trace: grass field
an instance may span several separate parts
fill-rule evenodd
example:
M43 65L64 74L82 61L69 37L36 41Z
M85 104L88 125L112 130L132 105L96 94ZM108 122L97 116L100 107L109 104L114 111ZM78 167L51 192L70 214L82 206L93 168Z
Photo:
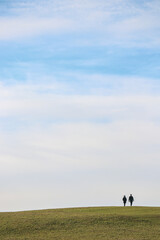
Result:
M0 213L0 240L33 240L31 239L42 240L54 239L61 240L98 240L102 239L107 240L160 240L160 208L150 207L97 207L93 208L81 208L49 210L33 211L10 213Z

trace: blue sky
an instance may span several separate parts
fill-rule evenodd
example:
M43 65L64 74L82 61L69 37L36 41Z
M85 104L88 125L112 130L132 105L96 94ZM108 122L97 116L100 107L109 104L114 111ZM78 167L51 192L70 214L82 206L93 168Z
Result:
M0 131L0 154L1 168L0 172L1 188L0 211L9 211L33 209L65 207L84 206L121 205L121 199L124 194L128 195L132 193L136 200L135 205L144 205L159 206L160 196L158 190L160 178L158 173L160 152L160 35L160 2L156 0L141 1L131 0L99 0L75 0L21 1L0 1Z

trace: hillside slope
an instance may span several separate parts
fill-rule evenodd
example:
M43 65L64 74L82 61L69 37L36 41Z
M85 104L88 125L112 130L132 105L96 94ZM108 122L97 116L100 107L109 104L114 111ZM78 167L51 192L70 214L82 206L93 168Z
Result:
M98 240L102 239L107 240L160 240L160 208L150 207L97 207L93 208L79 208L48 210L34 211L10 213L0 213L0 240L48 240L52 239L63 240Z

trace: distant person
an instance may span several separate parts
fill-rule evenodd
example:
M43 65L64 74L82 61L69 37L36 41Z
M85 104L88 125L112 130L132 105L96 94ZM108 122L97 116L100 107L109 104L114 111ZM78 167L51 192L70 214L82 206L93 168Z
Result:
M126 196L124 194L123 200L122 198L124 204L124 208L125 207L127 200Z
M130 206L132 206L134 199L131 193L128 200L130 202Z

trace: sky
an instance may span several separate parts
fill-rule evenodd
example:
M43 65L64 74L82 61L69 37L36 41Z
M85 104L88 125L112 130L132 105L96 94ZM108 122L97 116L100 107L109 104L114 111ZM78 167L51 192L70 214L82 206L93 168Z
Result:
M136 206L160 206L160 193L159 189L160 177L159 171L160 167L160 0L31 0L0 0L0 7L0 170L0 211L16 211L38 209L96 206L121 206L123 195L133 194Z

